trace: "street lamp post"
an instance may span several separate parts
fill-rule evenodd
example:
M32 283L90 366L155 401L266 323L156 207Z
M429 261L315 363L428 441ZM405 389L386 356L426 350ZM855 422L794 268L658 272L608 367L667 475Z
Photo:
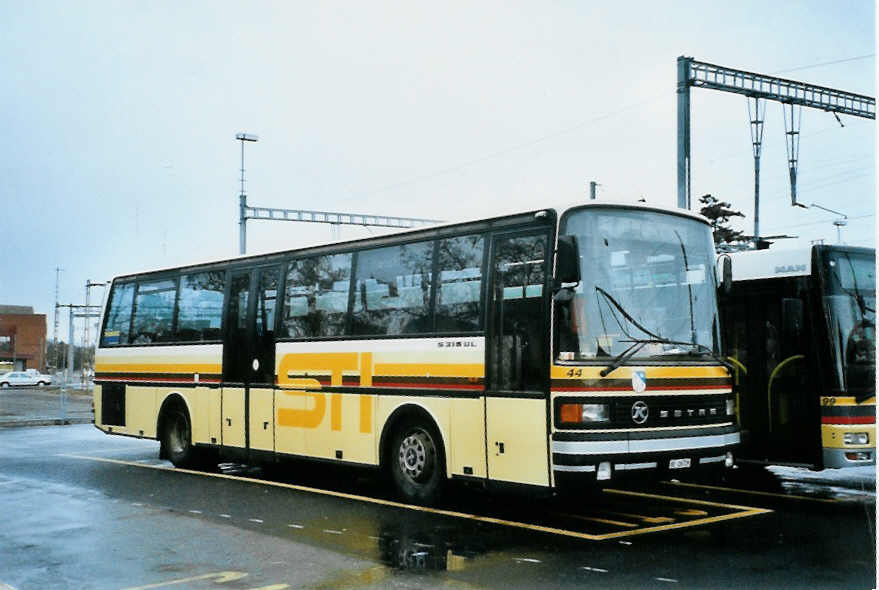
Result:
M810 207L816 208L841 216L841 218L833 221L833 225L837 227L837 240L838 244L842 244L841 237L841 228L847 225L847 215L845 214L820 205L816 203L812 203Z
M253 134L243 133L236 134L235 139L241 141L241 155L239 209L240 209L239 225L240 231L239 248L239 252L242 256L246 251L246 217L247 201L245 189L244 142L258 142L258 136Z

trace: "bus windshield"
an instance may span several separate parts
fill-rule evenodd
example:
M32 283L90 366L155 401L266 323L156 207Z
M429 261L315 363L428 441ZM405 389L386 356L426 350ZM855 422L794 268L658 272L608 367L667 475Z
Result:
M714 249L709 226L696 220L661 212L608 207L573 210L563 218L560 233L578 237L581 282L574 287L562 289L556 297L556 356L561 361L619 358L656 358L679 355L716 354L719 348L715 282Z
M824 276L823 306L829 331L833 368L831 372L835 387L856 396L871 395L875 388L875 258L872 254L840 250L829 250L824 253L821 265Z

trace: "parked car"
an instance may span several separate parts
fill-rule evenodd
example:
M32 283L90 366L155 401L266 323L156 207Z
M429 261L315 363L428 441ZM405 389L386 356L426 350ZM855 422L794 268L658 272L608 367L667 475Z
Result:
M0 376L0 387L5 388L12 386L45 386L50 384L52 379L50 375L45 375L35 371L31 372L25 371L13 371Z

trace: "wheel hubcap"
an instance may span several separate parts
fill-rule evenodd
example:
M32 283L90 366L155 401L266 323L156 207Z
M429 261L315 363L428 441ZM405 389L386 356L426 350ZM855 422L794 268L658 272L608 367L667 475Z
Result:
M430 474L430 456L433 446L429 435L422 431L416 431L409 434L402 440L399 450L399 462L401 470L410 480L417 481Z

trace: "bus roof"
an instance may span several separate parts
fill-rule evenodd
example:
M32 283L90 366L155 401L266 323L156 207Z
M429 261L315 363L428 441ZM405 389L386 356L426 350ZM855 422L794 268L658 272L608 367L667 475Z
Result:
M728 254L732 261L732 281L739 281L811 275L811 258L812 247L805 247L788 250L761 250L738 252Z
M832 245L819 244L810 246L783 250L762 250L738 252L720 255L717 261L728 255L732 261L732 281L740 281L801 276L811 275L812 270L812 252L816 250L820 252L837 251L866 254L874 254L876 249L841 245Z
M572 202L528 210L504 210L491 217L467 218L420 227L394 229L370 237L323 242L275 251L196 261L167 267L143 269L118 275L114 279L133 277L144 274L158 273L246 260L281 255L307 249L329 247L346 244L352 246L394 236L403 236L407 234L417 234L461 225L476 224L482 222L538 213L542 211L555 211L560 215L566 211L579 208L598 208L602 207L621 208L652 211L677 215L710 224L704 216L688 210L641 202L601 200L592 200L584 202Z

